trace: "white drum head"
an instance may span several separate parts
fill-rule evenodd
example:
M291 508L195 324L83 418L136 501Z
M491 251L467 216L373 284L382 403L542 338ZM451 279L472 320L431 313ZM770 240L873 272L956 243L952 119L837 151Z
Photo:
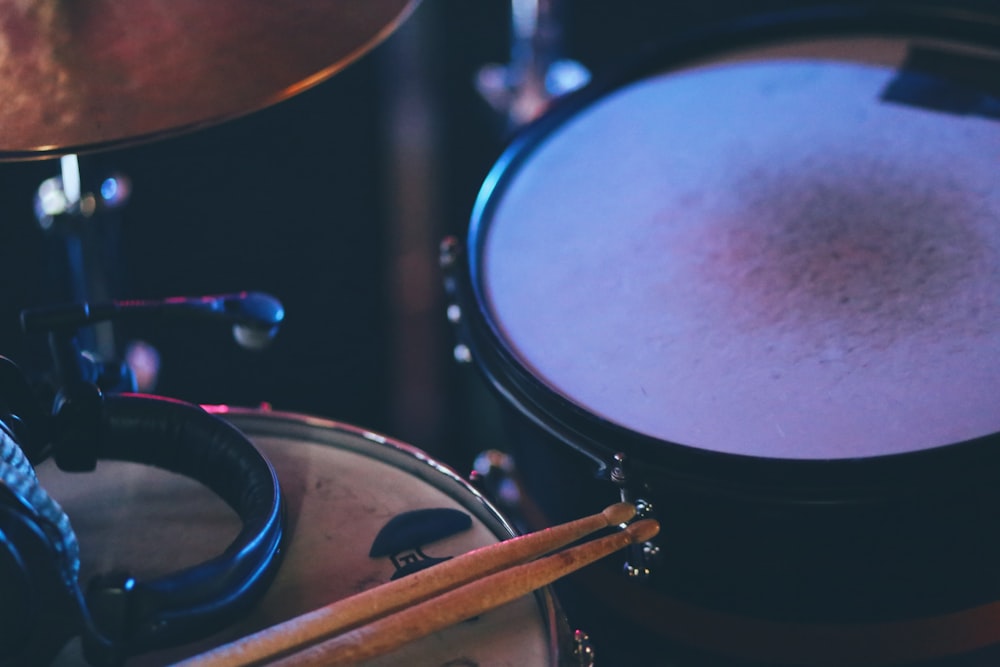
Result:
M601 418L654 438L718 452L795 459L839 459L911 452L1000 432L1000 118L938 111L881 99L906 58L908 42L893 39L839 38L747 51L635 82L584 108L544 139L497 191L482 238L480 281L493 326L520 362L554 391Z

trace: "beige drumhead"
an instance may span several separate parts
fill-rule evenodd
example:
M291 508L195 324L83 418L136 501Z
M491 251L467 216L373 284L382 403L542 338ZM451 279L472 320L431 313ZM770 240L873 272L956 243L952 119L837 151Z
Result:
M481 287L493 326L520 363L553 391L606 420L657 439L725 453L797 459L841 459L907 452L947 445L1000 431L1000 123L988 114L954 113L884 99L914 42L902 38L836 38L754 49L638 80L583 108L540 141L493 194L480 246ZM1000 70L998 53L970 53L957 44L923 46L990 60L994 81Z
M472 516L472 529L420 547L430 557L453 556L513 535L511 529L487 502L460 479L416 449L352 427L310 417L223 409L225 416L253 440L275 466L287 504L290 538L276 581L248 617L205 641L134 658L128 665L159 665L173 662L388 581L396 567L389 557L369 558L369 547L387 521L405 511L427 508L453 508ZM140 580L201 562L221 552L239 530L238 518L220 499L194 481L149 467L129 463L101 462L94 473L67 475L48 463L38 469L41 483L68 513L81 545L82 583L97 574L125 568ZM364 664L379 665L551 665L556 663L556 611L551 597L547 594L527 597L414 643L393 654ZM59 667L84 665L75 641L56 660Z

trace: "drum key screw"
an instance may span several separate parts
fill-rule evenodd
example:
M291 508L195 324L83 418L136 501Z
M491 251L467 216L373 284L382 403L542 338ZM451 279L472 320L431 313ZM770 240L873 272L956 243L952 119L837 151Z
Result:
M630 579L641 580L647 579L651 574L651 569L644 564L636 565L631 562L626 562L624 566L624 570L626 574Z
M636 508L636 519L655 518L652 503L640 498L634 498L634 492L628 488L630 480L626 470L626 455L622 453L616 453L613 458L614 462L609 471L610 480L618 486L621 500L625 502L631 502ZM641 580L648 579L652 573L651 564L659 554L659 547L650 541L640 545L633 545L629 550L629 558L624 565L624 570L630 579Z
M458 239L453 236L448 236L441 241L439 248L439 264L442 269L447 269L453 267L458 260L461 251L460 249L461 245Z
M612 482L621 486L624 494L624 484L626 483L625 462L625 455L621 453L616 453L613 458L615 463L610 470L610 478ZM622 500L627 500L624 496Z
M470 350L466 344L459 344L454 347L453 354L457 362L465 364L472 362L472 355Z
M633 503L636 509L636 519L648 518L652 518L654 514L653 504L641 498L635 500Z
M462 318L462 310L457 301L457 290L456 279L452 274L461 257L462 249L460 241L455 236L449 236L441 241L439 248L439 265L445 273L445 290L451 301L447 306L447 320L454 325L460 325ZM472 355L468 345L459 342L453 349L453 355L456 361L462 364L472 363Z
M573 641L573 656L575 660L575 664L581 667L592 667L595 663L595 654L593 646L588 635L580 629L574 630Z

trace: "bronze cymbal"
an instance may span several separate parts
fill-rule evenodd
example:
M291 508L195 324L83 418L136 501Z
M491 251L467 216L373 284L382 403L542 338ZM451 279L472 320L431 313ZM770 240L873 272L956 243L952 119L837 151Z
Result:
M105 149L158 138L216 123L277 103L326 79L384 39L411 12L417 0L103 0L0 0L0 160L28 159Z

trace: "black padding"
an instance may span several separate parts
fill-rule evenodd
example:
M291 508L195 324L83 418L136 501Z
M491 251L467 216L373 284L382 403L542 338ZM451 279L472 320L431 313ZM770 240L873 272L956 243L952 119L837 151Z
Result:
M238 514L244 527L223 554L201 564L149 581L128 582L120 592L106 588L88 591L88 604L102 633L112 642L119 657L197 639L225 626L263 595L277 567L283 528L283 506L276 474L270 463L238 429L196 406L171 399L137 395L106 396L97 458L127 461L159 467L197 480L225 500ZM97 652L107 648L91 646Z

